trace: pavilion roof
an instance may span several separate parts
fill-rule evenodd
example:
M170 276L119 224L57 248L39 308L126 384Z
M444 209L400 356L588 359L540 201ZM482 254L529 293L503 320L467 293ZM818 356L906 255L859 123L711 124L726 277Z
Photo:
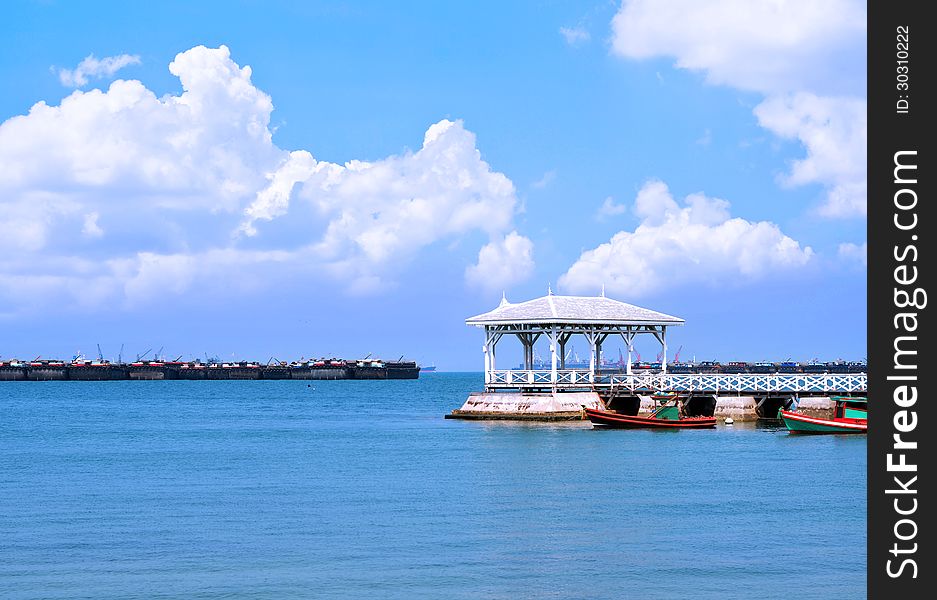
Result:
M465 324L478 326L489 325L520 324L570 324L621 325L684 325L684 319L601 296L566 296L549 294L542 297L519 303L511 303L504 299L496 309L467 319Z

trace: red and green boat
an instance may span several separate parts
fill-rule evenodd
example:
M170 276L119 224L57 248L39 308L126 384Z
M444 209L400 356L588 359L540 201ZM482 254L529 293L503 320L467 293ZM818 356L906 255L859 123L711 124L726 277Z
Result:
M594 427L611 428L652 428L675 429L689 429L714 428L717 420L713 417L687 417L680 415L679 407L674 403L658 407L650 416L642 417L586 408L585 412Z
M783 409L779 410L779 417L791 433L867 433L867 398L838 396L831 398L834 402L834 414L832 419L813 417L796 412Z

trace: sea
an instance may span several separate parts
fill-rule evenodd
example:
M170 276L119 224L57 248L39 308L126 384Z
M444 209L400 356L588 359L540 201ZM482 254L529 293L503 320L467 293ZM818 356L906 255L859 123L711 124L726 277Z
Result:
M402 598L798 599L864 598L866 593L866 436L795 436L774 425L741 424L694 431L593 430L587 423L547 424L445 420L444 416L484 385L481 373L431 373L409 381L153 381L0 383L0 598Z

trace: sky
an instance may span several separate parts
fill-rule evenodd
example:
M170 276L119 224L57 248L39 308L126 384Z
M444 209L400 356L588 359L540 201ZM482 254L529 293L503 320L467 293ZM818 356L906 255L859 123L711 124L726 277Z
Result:
M47 1L4 3L0 37L0 358L86 355L125 358L160 349L168 358L291 359L316 356L402 356L446 370L481 370L483 334L463 322L507 299L514 303L552 293L607 296L686 319L667 339L683 360L860 360L866 355L866 19L865 2L792 0L636 0L617 2L243 2L79 3ZM500 343L499 363L520 360L520 344ZM657 353L656 342L637 342L647 361Z

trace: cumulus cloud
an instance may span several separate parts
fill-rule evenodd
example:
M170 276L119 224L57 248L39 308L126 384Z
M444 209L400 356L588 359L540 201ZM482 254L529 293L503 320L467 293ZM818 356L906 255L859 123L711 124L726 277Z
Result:
M526 280L532 272L534 266L533 255L533 246L532 241L513 230L501 239L493 241L482 247L479 253L477 263L468 267L465 273L466 280L474 286L479 287L487 291L503 290L511 284L518 281Z
M153 288L177 294L210 278L205 265L235 264L263 283L269 271L299 270L306 276L335 278L349 290L374 291L398 275L422 248L441 240L452 242L479 231L490 240L503 240L512 229L518 203L513 183L482 160L474 135L459 121L444 120L427 128L421 149L374 161L339 164L318 160L307 150L286 151L274 145L269 124L273 106L271 98L252 84L250 67L232 61L229 49L198 46L177 55L168 68L182 83L182 93L158 97L138 81L115 80L106 90L75 91L55 106L39 101L28 113L0 122L0 210L13 217L0 221L0 247L16 250L32 267L31 272L6 261L0 267L0 299L16 304L31 292L68 299L85 283L102 293L131 302L144 300ZM294 236L287 240L270 228L289 221Z
M58 74L60 82L65 86L77 88L87 85L90 79L98 79L112 76L118 71L127 66L141 64L139 55L130 55L124 54L97 59L91 54L80 62L75 69L59 69Z
M95 204L89 196L101 196L103 203L136 203L135 209L238 210L244 199L266 184L266 174L277 166L286 153L273 145L268 125L273 106L269 97L250 83L251 68L241 68L230 59L229 49L223 46L217 49L197 47L178 55L168 69L182 81L183 93L159 98L139 81L115 80L107 90L75 91L55 107L39 101L26 115L13 117L0 124L0 190L12 190L14 195L42 192Z
M353 161L343 165L315 161L308 153L294 152L271 177L271 182L245 210L245 218L239 229L250 236L257 235L257 222L276 219L289 211L291 199L311 205L328 223L325 233L315 246L322 260L339 262L353 277L373 283L389 266L409 258L419 249L438 240L477 230L496 237L510 228L517 203L514 186L505 175L493 171L481 158L474 135L459 121L442 120L428 128L420 150L371 162Z
M795 164L785 182L790 185L821 184L827 188L826 202L818 211L829 218L865 215L865 94L866 4L858 0L832 0L826 3L809 0L715 0L707 3L693 0L626 0L612 21L612 52L634 60L667 55L675 58L675 67L701 72L708 82L763 94L767 99L755 109L760 125L782 137L799 140L807 151L807 157ZM852 144L848 149L834 147L842 142ZM845 161L835 167L834 159Z
M269 184L257 193L252 203L243 210L245 217L237 231L252 237L258 233L254 225L257 220L270 221L287 213L294 186L298 183L305 181L319 170L329 170L330 164L317 162L311 154L304 150L291 152L274 171L268 175Z
M730 203L698 193L687 196L682 205L675 200L664 182L653 180L646 183L637 194L633 209L642 221L634 231L620 231L610 241L584 252L559 280L560 287L574 293L593 293L604 284L610 292L630 296L646 295L665 288L690 285L716 285L758 280L770 272L773 276L803 268L810 263L814 255L813 251L782 233L776 224L764 221L754 222L731 216Z
M790 173L782 179L787 185L800 185L819 182L828 188L827 201L819 210L824 216L845 217L866 214L866 151L867 147L866 102L855 98L819 97L808 92L770 98L756 107L755 113L761 125L783 138L800 140L807 152L806 158L793 162Z
M866 63L856 60L855 51L864 48L866 25L865 3L857 0L831 0L824 2L809 0L715 0L704 2L696 0L625 0L612 22L612 52L624 57L642 59L658 56L674 56L677 67L698 71L710 82L766 94L785 93L794 90L811 89L819 92L842 91L861 93Z

